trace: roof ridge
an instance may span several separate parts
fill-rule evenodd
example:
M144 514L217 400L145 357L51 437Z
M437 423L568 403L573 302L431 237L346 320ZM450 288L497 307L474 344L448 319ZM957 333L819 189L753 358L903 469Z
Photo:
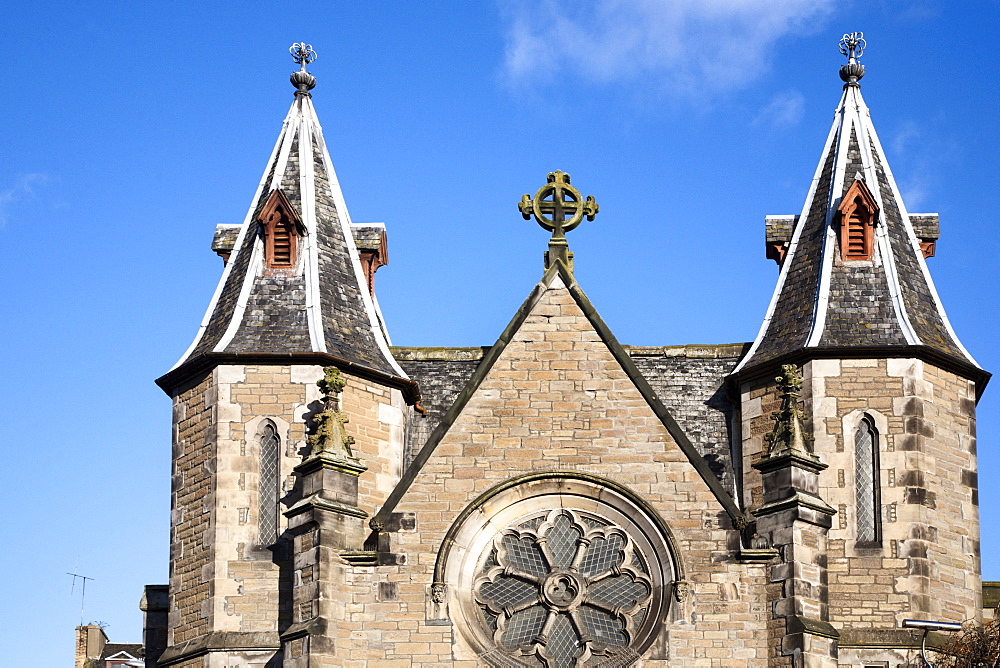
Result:
M430 435L370 523L374 526L384 526L388 517L402 499L440 442L449 431L514 336L557 277L562 279L565 287L657 417L737 526L742 526L744 520L742 512L711 469L635 365L628 353L618 341L576 281L571 271L561 259L556 258L551 263L503 331L497 341L488 351L449 409Z

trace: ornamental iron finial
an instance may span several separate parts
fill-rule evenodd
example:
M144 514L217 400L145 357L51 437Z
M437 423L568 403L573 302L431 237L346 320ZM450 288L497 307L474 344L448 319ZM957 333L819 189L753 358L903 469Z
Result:
M316 60L317 55L312 46L304 42L294 43L289 49L289 53L292 55L294 62L300 65L300 70L291 74L290 81L297 90L296 94L310 95L308 91L315 87L316 83L316 78L306 70L306 66Z
M799 405L799 401L802 379L799 369L796 365L786 364L781 367L782 374L774 378L782 397L781 408L771 414L776 423L772 432L765 437L769 445L768 457L774 457L794 453L802 455L811 454L809 444L812 440L812 436L806 433L803 424L804 414Z
M565 237L565 233L576 228L585 216L588 221L593 221L600 209L593 196L583 197L579 191L570 184L570 175L558 170L547 175L547 183L538 190L532 199L528 193L523 195L518 205L519 210L526 221L534 217L540 226L553 233L549 243L549 254L546 265L558 256L569 267L571 257Z
M858 86L858 82L865 74L865 67L856 61L862 56L867 44L862 31L852 33L844 34L839 43L840 53L848 58L848 64L841 67L840 72L841 79L848 85Z

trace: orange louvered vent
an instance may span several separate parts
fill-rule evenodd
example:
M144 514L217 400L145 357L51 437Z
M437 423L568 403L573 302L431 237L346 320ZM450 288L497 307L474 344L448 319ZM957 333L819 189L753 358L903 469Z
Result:
M869 189L863 180L857 178L842 199L838 209L839 233L841 257L844 261L872 260L874 241L874 227L879 209Z
M299 228L298 218L287 198L279 189L272 191L257 217L259 228L265 242L265 266L270 269L292 268L296 265Z

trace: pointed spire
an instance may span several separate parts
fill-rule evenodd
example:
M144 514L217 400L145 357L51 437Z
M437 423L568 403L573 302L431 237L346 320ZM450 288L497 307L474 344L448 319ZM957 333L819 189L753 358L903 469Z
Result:
M795 218L790 243L776 258L783 267L761 331L735 373L757 368L761 370L803 356L843 356L848 350L877 352L889 356L917 356L924 354L946 358L977 375L983 373L955 336L934 287L914 227L886 160L858 83L865 69L858 61L866 46L862 32L843 36L839 48L849 61L839 72L846 85L801 214Z
M352 230L352 224L309 92L317 81L305 68L317 58L311 45L297 42L289 51L300 68L290 76L296 93L259 184L232 247L232 252L194 342L174 369L209 355L327 355L327 360L313 363L340 364L409 382L389 351L389 342L374 295L370 292Z

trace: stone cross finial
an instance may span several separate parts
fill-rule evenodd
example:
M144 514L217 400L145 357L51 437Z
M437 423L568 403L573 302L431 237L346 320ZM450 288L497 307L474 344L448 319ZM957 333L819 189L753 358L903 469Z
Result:
M587 196L585 200L577 189L570 185L570 175L558 170L547 175L547 183L536 192L534 200L527 194L523 195L518 207L524 219L528 220L533 216L542 228L553 232L553 238L563 237L565 233L577 227L584 217L592 222L600 208L592 196Z
M569 251L564 234L578 226L584 217L592 222L600 209L593 196L583 197L579 191L570 184L570 175L558 170L547 175L547 183L538 190L532 199L528 193L523 195L518 205L519 210L526 221L534 217L540 226L552 232L546 262L546 267L558 257L570 270L572 255Z
M324 410L313 416L314 432L307 437L311 457L326 453L338 458L353 457L351 449L354 439L346 433L344 426L350 420L340 412L339 395L346 384L337 369L333 367L324 367L324 378L316 383L324 395Z
M802 423L804 415L799 405L799 394L802 384L802 378L797 365L786 364L782 366L782 373L774 379L782 395L782 404L779 410L772 412L772 417L776 423L773 431L765 437L769 445L768 457L792 453L806 454L810 451L808 444L812 439L812 435L806 433Z

